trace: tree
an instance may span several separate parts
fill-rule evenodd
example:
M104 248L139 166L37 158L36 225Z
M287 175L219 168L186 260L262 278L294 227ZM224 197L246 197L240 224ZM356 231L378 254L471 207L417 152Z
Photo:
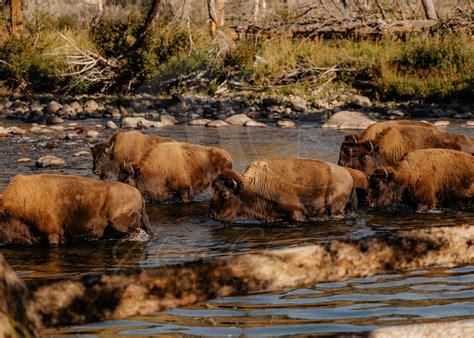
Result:
M438 18L438 16L434 5L432 0L422 0L422 2L425 12L426 18L430 20L437 20Z
M18 34L19 27L21 24L21 4L21 0L10 0L10 32L13 36Z

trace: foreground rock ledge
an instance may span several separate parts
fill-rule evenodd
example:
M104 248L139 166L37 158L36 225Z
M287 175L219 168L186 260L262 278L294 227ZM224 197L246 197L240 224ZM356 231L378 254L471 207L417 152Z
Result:
M24 283L0 255L0 334L19 332L37 335L41 329L123 318L187 305L213 298L248 294L249 292L273 289L291 288L321 282L337 281L358 277L364 277L404 270L417 269L434 265L450 266L474 261L474 226L463 225L450 227L433 227L368 237L361 240L333 240L328 243L281 250L267 251L257 254L235 255L230 257L148 269L129 269L111 273L84 275L78 278L64 278Z

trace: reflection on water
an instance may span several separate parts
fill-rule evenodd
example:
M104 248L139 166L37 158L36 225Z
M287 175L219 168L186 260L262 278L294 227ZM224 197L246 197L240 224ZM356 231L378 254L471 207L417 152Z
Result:
M120 321L112 321L44 332L51 335L106 335L111 334L134 335L179 334L206 335L276 335L317 333L360 332L383 326L458 319L474 318L474 267L462 266L451 269L436 267L424 270L309 286L302 289L281 291L215 300L193 306ZM174 205L146 206L157 238L148 243L111 241L71 244L54 248L0 246L10 264L26 279L53 277L109 270L125 267L148 267L212 257L323 242L335 238L359 238L396 229L409 229L427 225L472 224L474 216L473 212L453 212L437 214L404 214L377 212L365 212L345 218L322 219L303 226L288 224L265 226L258 223L246 222L228 227L207 218L209 191L192 203ZM313 125L307 125L302 128L285 130L273 128L257 129L232 127L221 129L179 126L152 132L189 142L221 146L231 153L237 169L242 170L254 159L271 156L305 156L337 162L338 148L344 137L344 132L323 130ZM10 177L17 172L46 172L34 168L32 164L19 164L14 161L21 157L36 158L44 154L55 154L68 160L68 168L49 171L93 177L90 171L91 163L88 157L72 157L73 153L88 149L84 141L63 141L61 135L33 136L29 139L11 138L0 140L0 151L5 155L0 160L0 191L7 184ZM474 136L474 131L457 127L448 131ZM108 138L111 132L107 131L103 135Z

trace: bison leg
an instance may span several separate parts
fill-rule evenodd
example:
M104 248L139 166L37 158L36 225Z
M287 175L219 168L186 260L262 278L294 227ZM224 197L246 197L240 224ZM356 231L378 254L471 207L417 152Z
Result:
M307 221L307 219L302 210L293 210L291 214L291 219L296 222L303 222Z

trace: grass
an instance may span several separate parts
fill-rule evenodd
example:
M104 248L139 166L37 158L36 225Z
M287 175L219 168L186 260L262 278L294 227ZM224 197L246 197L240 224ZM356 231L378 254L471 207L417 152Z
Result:
M371 94L382 99L391 100L401 98L425 100L443 100L455 97L461 93L474 95L474 39L459 33L441 32L408 36L405 40L386 38L377 41L340 39L336 40L294 40L279 38L257 41L238 41L228 45L225 52L209 39L203 29L193 28L191 36L185 28L172 27L159 23L141 51L125 58L123 73L140 71L145 79L170 79L195 70L210 70L214 79L209 86L216 86L233 74L238 74L254 87L266 87L267 92L308 94L320 85L304 79L280 88L271 88L278 80L299 66L326 68L336 66L342 70L327 87L359 91L360 78L371 85ZM26 24L23 34L18 38L4 37L0 39L0 59L9 63L0 63L0 80L6 88L26 92L60 92L66 90L73 92L94 92L95 88L86 84L78 83L78 79L60 77L66 68L65 60L54 53L66 43L57 35L57 30L73 39L81 48L98 52L107 57L120 57L127 53L127 48L133 44L137 28L141 21L136 18L106 20L92 28L77 26L68 16L54 20L43 16L32 24ZM202 93L213 93L216 88L202 88Z

